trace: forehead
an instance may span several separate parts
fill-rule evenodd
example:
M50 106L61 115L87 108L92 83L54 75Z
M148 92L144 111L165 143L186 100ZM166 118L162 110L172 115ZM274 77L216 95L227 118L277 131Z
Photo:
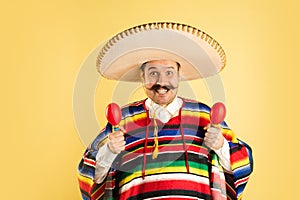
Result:
M145 70L158 69L162 69L160 70L167 69L172 69L177 70L178 66L177 62L168 60L153 60L155 61L150 61L146 63L145 68Z

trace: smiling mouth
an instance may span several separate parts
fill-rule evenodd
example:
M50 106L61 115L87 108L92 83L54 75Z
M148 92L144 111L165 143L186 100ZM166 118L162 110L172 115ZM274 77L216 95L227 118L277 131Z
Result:
M159 94L161 95L165 94L170 90L168 89L161 88L159 89L154 90Z

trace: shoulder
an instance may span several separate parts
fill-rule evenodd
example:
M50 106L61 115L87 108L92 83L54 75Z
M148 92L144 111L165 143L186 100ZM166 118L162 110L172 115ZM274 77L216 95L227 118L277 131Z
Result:
M183 101L183 109L193 111L204 112L209 113L210 111L210 107L207 105L199 101L195 100L188 99L180 97Z
M146 111L145 106L145 100L146 99L130 103L121 107L121 109L123 117L131 116L134 115L139 114Z

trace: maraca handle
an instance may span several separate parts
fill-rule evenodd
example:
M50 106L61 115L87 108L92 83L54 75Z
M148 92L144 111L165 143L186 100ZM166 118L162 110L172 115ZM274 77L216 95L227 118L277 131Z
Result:
M112 128L112 132L119 131L121 129L117 126L113 126Z

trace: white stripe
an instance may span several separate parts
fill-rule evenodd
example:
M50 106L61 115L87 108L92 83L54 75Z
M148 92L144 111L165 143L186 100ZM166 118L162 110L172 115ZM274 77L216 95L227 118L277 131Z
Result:
M86 164L87 165L95 168L95 164L96 164L95 160L90 159L86 158L84 158L84 164ZM90 163L86 161L88 161L92 162Z
M241 171L248 170L247 168L250 168L250 164L248 164L235 168L234 172L235 171L237 172Z
M248 181L249 177L250 176L247 176L243 178L238 180L238 181L235 182L241 182L238 184L236 183L235 186L237 187L244 184Z
M168 196L158 197L143 199L146 200L152 200L163 199L178 198L176 199L180 198L184 199L197 200L203 200L205 199L201 199L196 197L187 196L179 195L181 196L174 195L170 195Z
M219 174L221 180L225 181L225 177L224 172L221 172L217 166L212 166L212 173Z
M129 182L123 186L122 185L121 192L125 192L135 186L141 185L145 183L149 183L157 181L173 181L180 180L191 181L196 183L209 185L209 179L207 178L191 174L181 173L174 173L170 174L160 174L148 176L146 176L144 180L141 178L137 178Z
M226 197L227 199L226 191L222 191L220 189L214 188L212 188L210 189L218 192L222 195L221 196L225 198ZM225 192L225 194L223 193Z

